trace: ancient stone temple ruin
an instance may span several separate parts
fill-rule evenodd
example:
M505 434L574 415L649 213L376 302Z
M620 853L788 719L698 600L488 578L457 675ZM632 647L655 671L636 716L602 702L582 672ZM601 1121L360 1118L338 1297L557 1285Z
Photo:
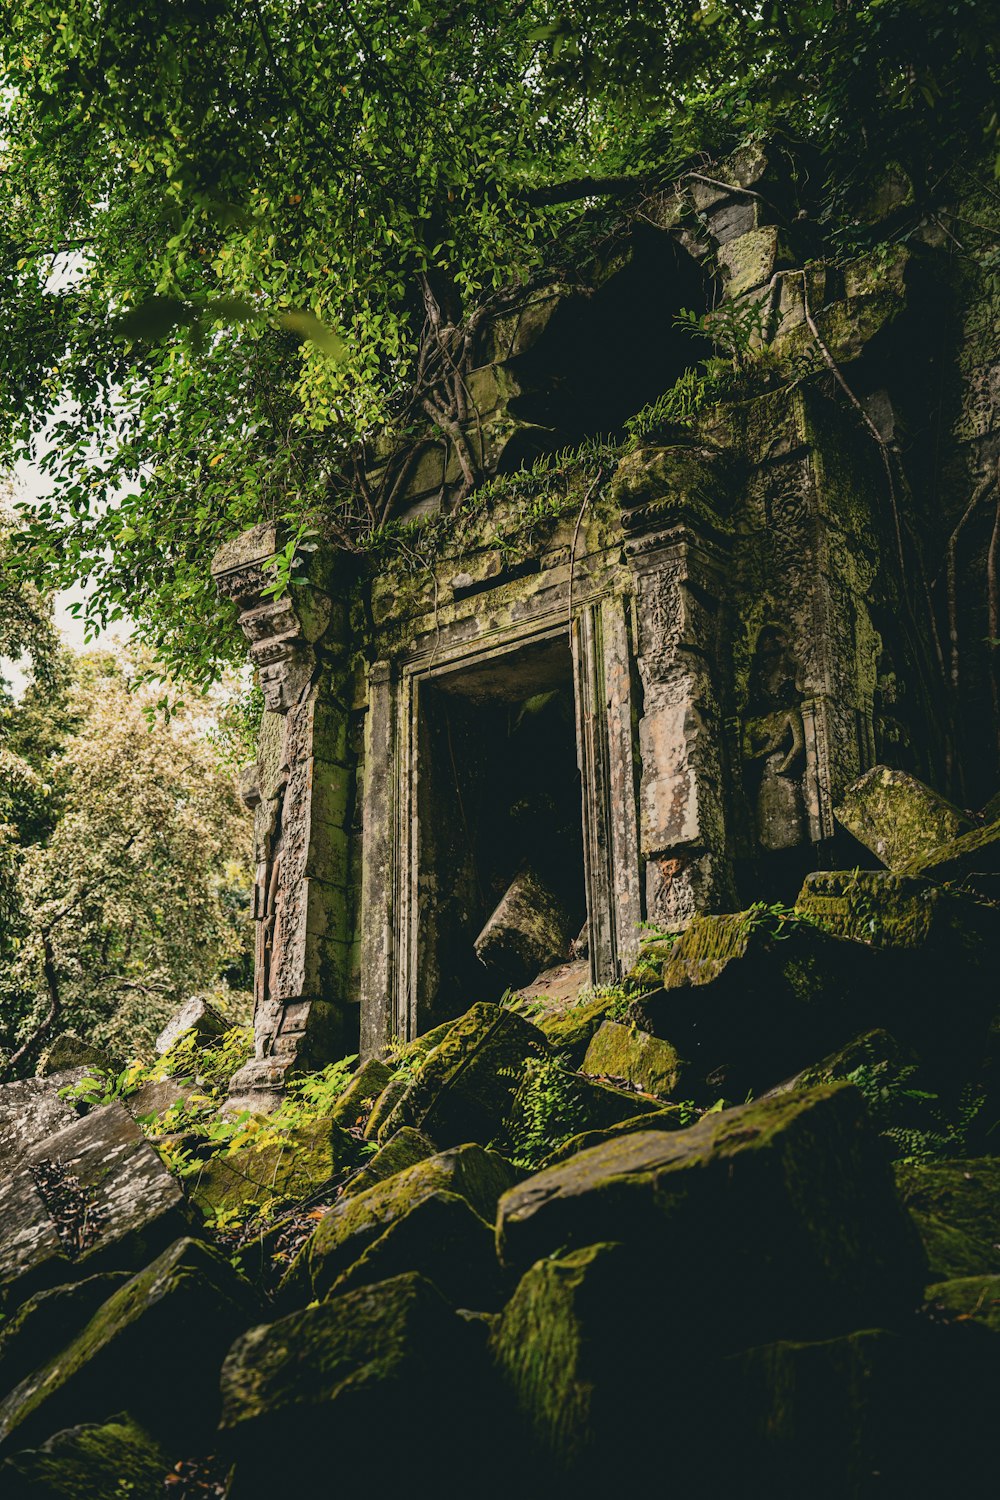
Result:
M879 760L974 796L993 770L962 747L982 742L992 684L970 645L965 720L943 700L945 611L953 641L984 636L983 607L969 591L932 591L913 555L913 532L939 537L942 557L954 522L932 511L935 495L907 481L895 457L904 433L918 477L930 442L930 387L950 392L945 464L976 469L988 439L977 417L981 373L944 299L939 246L913 243L833 269L808 264L808 217L768 153L754 149L728 163L721 175L657 197L576 281L562 277L509 291L480 326L463 439L492 482L455 505L463 473L455 441L438 430L374 458L370 479L395 485L399 543L357 558L320 547L301 582L278 600L265 594L279 537L267 523L223 546L212 569L220 592L236 609L267 700L257 762L245 775L244 798L255 814L256 1054L234 1087L258 1103L296 1068L414 1036L567 960L587 962L591 983L611 982L633 963L643 931L682 928L696 912L733 911L757 898L791 900L808 871L867 862L833 814L844 791ZM655 403L705 354L675 322L683 309L709 306L756 357L737 399L712 400L657 423ZM644 407L654 415L624 442L626 419ZM540 455L580 455L531 468Z

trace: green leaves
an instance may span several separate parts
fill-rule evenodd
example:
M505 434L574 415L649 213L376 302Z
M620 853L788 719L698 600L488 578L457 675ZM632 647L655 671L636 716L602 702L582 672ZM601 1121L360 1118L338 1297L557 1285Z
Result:
M338 361L344 360L346 352L345 340L337 332L326 325L314 314L306 310L277 313L274 321L281 327L295 334L314 345L319 352Z

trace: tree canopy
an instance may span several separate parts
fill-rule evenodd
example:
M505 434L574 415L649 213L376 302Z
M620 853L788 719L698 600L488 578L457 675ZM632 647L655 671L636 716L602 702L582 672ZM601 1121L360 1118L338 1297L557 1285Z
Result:
M203 682L236 650L231 621L212 599L207 561L218 543L263 517L285 519L295 536L316 512L343 546L360 546L386 521L387 497L365 487L366 454L380 431L454 422L446 372L462 355L471 318L498 287L566 263L631 199L758 132L818 145L819 220L831 251L860 234L855 206L886 163L902 163L924 203L969 155L997 149L998 24L994 6L971 0L805 0L794 7L765 0L503 0L468 6L449 0L154 0L138 9L127 0L20 0L2 6L0 168L0 432L9 457L43 448L53 493L21 525L15 573L58 587L86 580L89 618L103 625L127 610L164 661Z

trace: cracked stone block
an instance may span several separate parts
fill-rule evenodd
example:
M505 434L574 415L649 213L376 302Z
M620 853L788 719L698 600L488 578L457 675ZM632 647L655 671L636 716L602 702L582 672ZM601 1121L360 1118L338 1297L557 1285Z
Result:
M156 1038L155 1046L158 1054L164 1055L185 1031L194 1029L198 1043L203 1045L222 1035L229 1028L229 1024L223 1016L200 997L194 996L184 1003Z
M28 1376L0 1402L0 1446L9 1450L35 1444L72 1423L102 1422L124 1408L157 1437L202 1441L209 1435L218 1410L218 1372L227 1347L255 1313L257 1303L249 1287L220 1253L187 1237L176 1242L111 1295L80 1332L51 1361Z
M852 835L891 869L899 870L917 860L930 856L934 850L971 830L971 821L963 812L912 775L878 764L851 785L834 811L837 819Z
M24 1168L0 1190L0 1286L6 1296L69 1279L74 1265L81 1277L99 1270L130 1270L182 1233L187 1225L184 1194L126 1109L114 1102L41 1139L28 1154Z
M0 1327L0 1389L10 1389L36 1368L50 1359L86 1324L97 1310L128 1278L127 1271L94 1275L79 1282L51 1288L28 1297Z
M527 869L515 877L473 944L477 956L486 967L495 971L512 985L525 985L533 975L565 959L574 934L565 911L558 899L539 877Z
M60 1090L77 1082L83 1075L84 1070L77 1068L55 1073L43 1078L32 1078L0 1085L0 1177L12 1174L21 1166L30 1148L42 1139L74 1121L78 1116L73 1104L59 1097Z

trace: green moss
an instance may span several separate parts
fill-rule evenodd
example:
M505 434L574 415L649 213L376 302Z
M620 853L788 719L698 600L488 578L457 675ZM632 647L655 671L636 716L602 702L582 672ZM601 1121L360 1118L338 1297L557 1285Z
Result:
M516 1174L500 1156L471 1143L428 1158L351 1197L343 1198L320 1220L313 1235L287 1273L283 1286L287 1293L311 1290L313 1296L325 1295L337 1279L392 1224L406 1216L418 1203L435 1192L450 1192L463 1197L482 1218L492 1220L498 1198L512 1183Z
M435 1154L435 1147L429 1139L410 1127L402 1127L344 1185L342 1191L342 1197L355 1196L373 1186Z
M816 872L808 876L797 899L796 908L821 929L837 937L846 938L877 948L918 948L926 943L934 923L937 894L919 882L888 871L855 870L851 872Z
M924 1245L932 1279L937 1281L1000 1273L1000 1248L997 1244L997 1225L1000 1221L1000 1158L970 1158L930 1163L899 1163L895 1168L896 1183L902 1200L912 1215Z
M171 1465L166 1451L126 1415L100 1425L76 1426L51 1438L39 1449L20 1452L0 1468L0 1489L7 1493L7 1484L3 1482L4 1469L8 1471L8 1481L13 1487L15 1473L23 1488L24 1500L111 1500L163 1500L165 1478Z
M584 1072L625 1080L650 1094L668 1096L676 1089L681 1069L681 1060L674 1046L632 1026L605 1019L591 1041L582 1066Z
M615 992L598 995L565 1011L537 1017L535 1023L551 1045L554 1052L568 1055L571 1062L580 1062L593 1035L610 1009L620 1004L620 995Z
M306 1196L359 1162L361 1144L330 1117L290 1129L283 1138L256 1148L252 1140L231 1153L214 1155L187 1179L189 1196L206 1218L213 1219L225 1214L242 1213L254 1206L265 1209Z
M587 1130L563 1142L540 1163L541 1171L565 1161L581 1152L621 1137L647 1130L677 1130L686 1128L695 1122L696 1114L689 1105L667 1105L652 1112L638 1114L609 1127Z
M942 1314L950 1319L979 1323L994 1333L1000 1334L1000 1274L962 1277L935 1283L927 1287L925 1295L927 1305L938 1315Z
M392 1078L392 1069L379 1059L371 1058L360 1067L337 1101L332 1112L332 1118L337 1124L347 1128L354 1126L368 1114L371 1105L387 1086Z

